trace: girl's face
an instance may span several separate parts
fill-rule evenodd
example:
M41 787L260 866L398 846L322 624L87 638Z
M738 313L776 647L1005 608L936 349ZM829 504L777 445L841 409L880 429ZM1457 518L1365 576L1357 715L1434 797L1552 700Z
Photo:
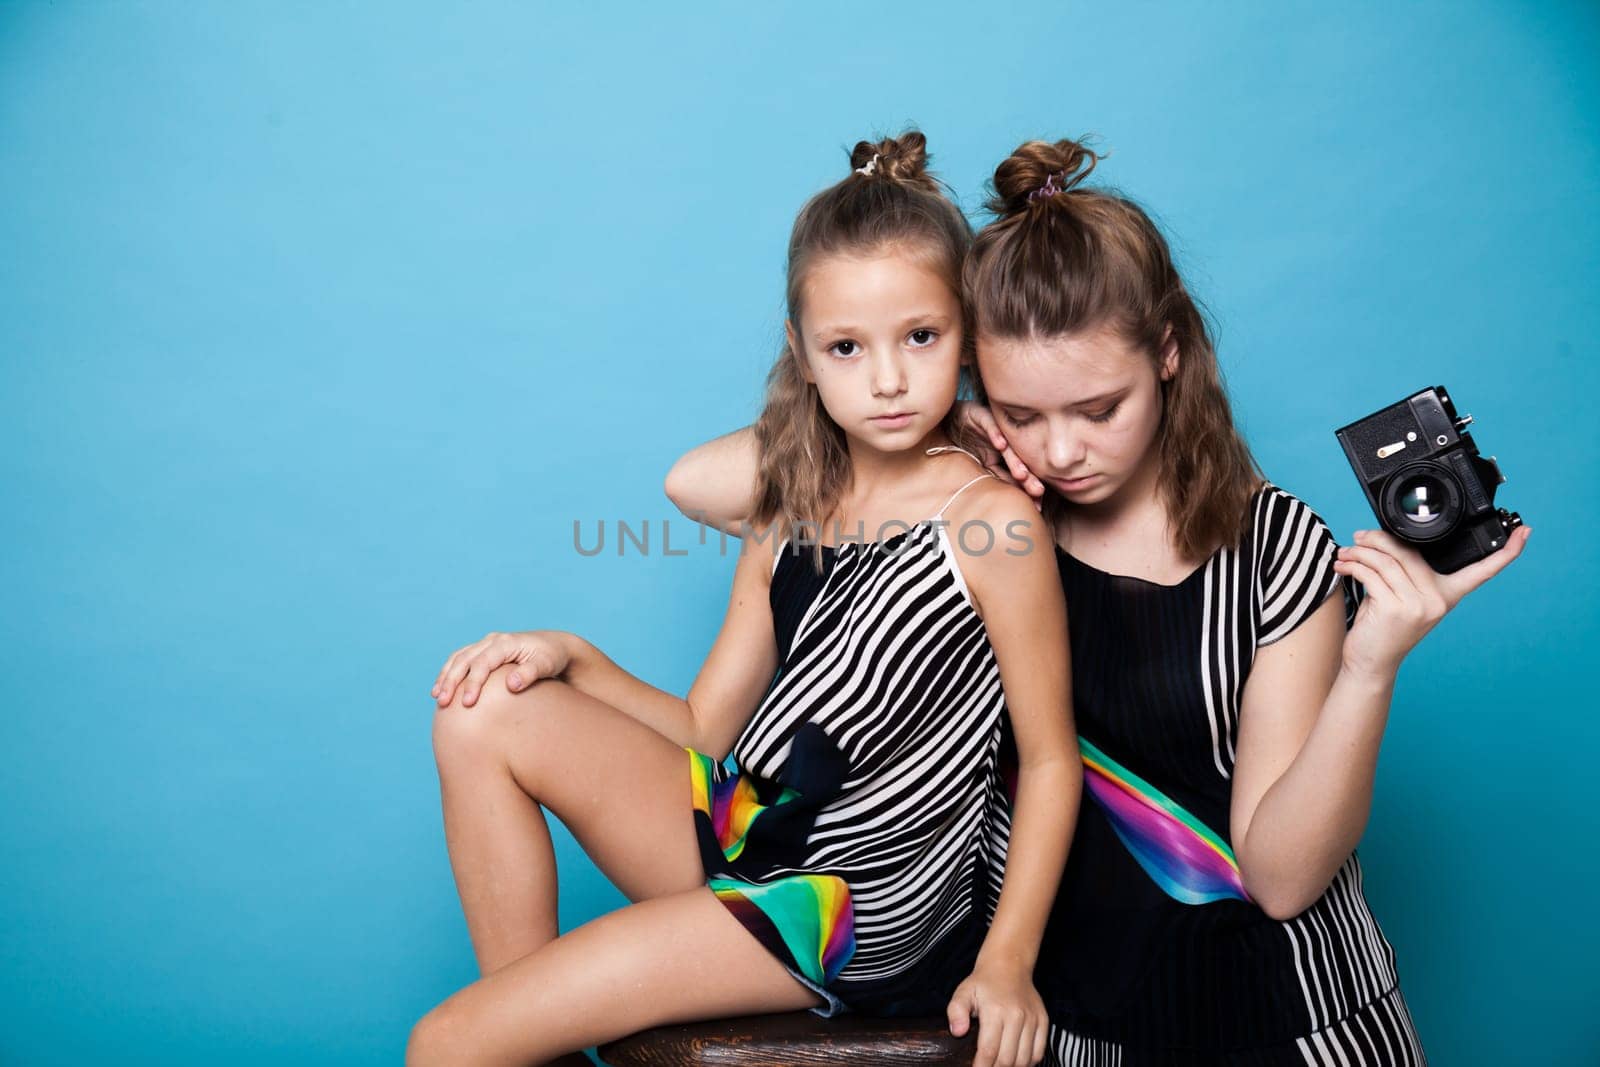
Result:
M992 411L1017 455L1044 482L1076 505L1092 505L1108 500L1130 483L1153 479L1158 459L1156 444L1162 416L1161 381L1170 379L1177 369L1176 343L1169 340L1158 364L1109 324L1095 329L1046 339L978 339L978 363Z
M808 266L802 286L800 322L785 323L791 350L797 354L805 379L815 385L825 410L854 443L885 452L901 452L916 445L939 425L955 401L961 364L962 324L960 299L942 277L915 258L898 250L865 256L837 254L821 257Z

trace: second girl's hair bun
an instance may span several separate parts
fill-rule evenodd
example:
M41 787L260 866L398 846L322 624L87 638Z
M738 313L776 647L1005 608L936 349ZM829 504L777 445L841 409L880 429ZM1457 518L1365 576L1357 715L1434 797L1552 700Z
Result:
M876 142L863 140L857 143L851 153L850 162L853 171L864 175L918 183L933 183L927 169L928 160L925 135L915 129L910 129L895 137L885 138Z
M1087 178L1103 155L1093 151L1085 140L1029 141L1019 146L996 169L993 180L994 195L985 206L993 213L1003 217L1021 213L1034 204L1075 188Z

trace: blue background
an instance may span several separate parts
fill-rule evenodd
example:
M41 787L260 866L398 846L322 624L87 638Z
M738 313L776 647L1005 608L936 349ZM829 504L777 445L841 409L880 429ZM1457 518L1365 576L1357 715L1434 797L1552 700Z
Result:
M491 629L557 627L579 631L658 685L686 688L719 623L732 561L673 526L683 557L661 555L662 474L687 446L752 418L780 333L783 242L803 197L844 175L849 143L915 122L975 216L991 168L1022 138L1097 132L1113 154L1100 173L1153 207L1219 322L1221 354L1246 431L1270 476L1318 508L1342 538L1372 520L1330 430L1425 384L1447 383L1511 476L1502 496L1537 528L1528 557L1444 622L1404 668L1364 849L1372 904L1397 949L1406 992L1435 1063L1590 1063L1597 1054L1594 751L1600 735L1583 652L1597 637L1597 260L1600 256L1600 12L1579 3L862 5L660 8L562 5L6 3L0 6L0 582L0 908L0 1062L397 1063L412 1021L476 974L443 848L426 691L445 654ZM621 901L563 836L564 923L578 923ZM578 556L572 521L651 521L652 554Z

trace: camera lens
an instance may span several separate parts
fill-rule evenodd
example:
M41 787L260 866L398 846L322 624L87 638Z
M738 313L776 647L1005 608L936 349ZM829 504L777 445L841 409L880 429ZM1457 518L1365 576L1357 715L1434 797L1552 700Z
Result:
M1437 540L1450 534L1460 517L1462 495L1456 479L1444 468L1431 462L1411 465L1397 472L1388 481L1382 495L1384 516L1393 532L1406 539L1423 542Z
M1418 475L1398 489L1398 504L1402 514L1413 523L1424 525L1437 521L1442 515L1445 502L1445 491L1436 479Z

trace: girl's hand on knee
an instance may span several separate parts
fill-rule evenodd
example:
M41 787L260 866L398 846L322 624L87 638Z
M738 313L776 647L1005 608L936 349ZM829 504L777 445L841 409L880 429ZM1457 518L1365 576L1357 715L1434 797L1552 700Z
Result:
M1333 568L1338 574L1354 577L1365 587L1366 596L1344 643L1343 662L1346 670L1377 675L1394 674L1405 656L1463 598L1505 568L1520 555L1532 531L1526 526L1513 531L1507 544L1489 556L1451 574L1440 574L1414 549L1383 531L1357 531L1354 545L1340 548Z
M507 689L513 693L522 691L539 679L559 677L568 667L571 655L563 633L553 631L529 631L510 633L492 632L480 640L453 653L442 668L431 691L440 707L448 705L459 691L463 706L474 706L489 674L503 665L515 664L505 679Z
M961 1037L967 1033L974 1015L979 1019L978 1045L973 1067L1030 1067L1041 1062L1045 1055L1049 1021L1043 1002L1033 985L1030 970L1019 966L987 965L981 960L971 975L958 986L946 1010L952 1036Z

